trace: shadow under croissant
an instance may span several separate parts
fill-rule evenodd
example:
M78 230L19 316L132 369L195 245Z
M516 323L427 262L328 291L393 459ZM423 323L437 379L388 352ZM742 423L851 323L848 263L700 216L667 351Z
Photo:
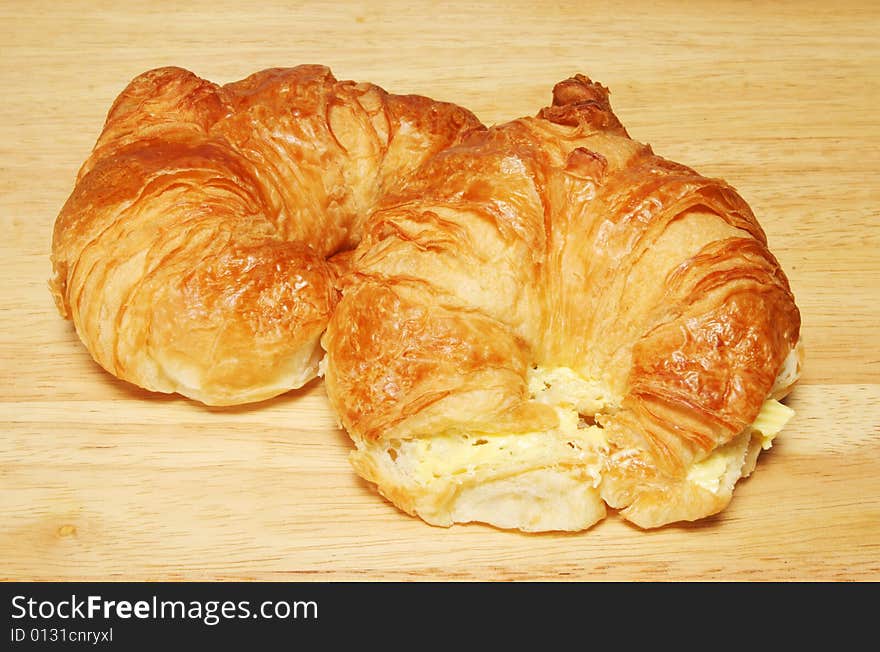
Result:
M221 414L239 414L280 407L289 402L298 400L314 391L323 381L317 377L312 379L301 387L289 390L279 395L256 402L244 404L228 406L208 406L180 396L181 400L190 403L196 403L200 407L209 412Z

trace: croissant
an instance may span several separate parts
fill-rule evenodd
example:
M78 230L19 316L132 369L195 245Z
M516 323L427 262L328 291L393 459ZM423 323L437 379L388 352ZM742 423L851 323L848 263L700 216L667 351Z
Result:
M430 156L455 143L466 130L481 125L469 110L423 97L391 95L375 85L336 80L325 66L263 70L241 81L220 87L180 68L162 68L139 75L115 100L96 146L80 170L74 190L56 220L52 245L53 276L50 286L62 316L72 319L77 333L95 360L115 376L155 392L177 392L212 406L259 401L300 386L316 376L321 353L319 339L339 297L335 285L340 266L333 257L358 243L364 218L386 193Z
M153 391L176 392L211 405L241 404L274 396L324 373L330 403L354 442L353 467L395 505L435 525L474 521L528 531L585 529L605 516L607 504L642 528L701 518L726 507L738 478L747 476L792 412L778 402L796 382L801 368L800 316L788 283L748 205L729 185L659 157L629 136L610 108L607 89L580 75L555 85L552 105L529 117L487 129L467 109L417 96L392 95L373 85L337 80L321 65L264 71L221 87L179 68L164 68L140 75L120 95L54 226L51 287L58 307L99 364L118 377Z
M324 333L326 388L332 405L356 446L351 459L356 470L399 508L436 525L475 521L528 531L585 529L606 516L606 503L635 525L649 527L716 514L730 502L735 482L748 474L792 412L778 402L796 382L801 366L800 316L788 282L749 206L730 186L655 155L650 148L631 139L610 108L608 90L580 75L555 85L552 104L533 117L469 131L461 143L437 154L381 200L364 225L362 240L350 256L348 273L340 280L343 295Z

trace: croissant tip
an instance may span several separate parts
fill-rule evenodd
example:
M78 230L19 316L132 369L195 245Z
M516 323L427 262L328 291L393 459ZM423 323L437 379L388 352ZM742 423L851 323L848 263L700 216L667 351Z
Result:
M574 127L588 125L596 129L616 129L625 135L625 130L614 115L609 99L609 90L601 84L593 81L585 75L578 73L556 84L553 89L551 106L544 108L538 113L538 117L557 124Z
M591 101L604 105L608 105L609 90L601 84L578 72L577 74L556 84L553 90L553 106L567 106Z

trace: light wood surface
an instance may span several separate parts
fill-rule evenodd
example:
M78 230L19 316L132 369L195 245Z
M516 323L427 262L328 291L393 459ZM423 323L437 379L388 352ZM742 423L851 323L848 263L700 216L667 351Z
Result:
M270 2L6 2L0 3L0 222L0 308L0 579L265 579L288 580L508 579L593 580L880 580L880 118L880 11L876 2L625 2L621 3L443 2L274 3ZM207 409L182 399L148 394L114 379L94 365L71 328L55 311L47 286L51 227L118 91L137 73L162 65L181 65L217 82L232 81L264 67L327 63L340 78L373 81L392 91L420 93L463 104L488 123L533 113L547 102L553 83L580 71L611 87L614 107L634 138L651 143L656 152L731 182L752 205L791 281L801 309L808 356L804 378L788 402L798 413L723 514L697 524L643 532L612 516L589 532L524 536L474 524L439 530L400 514L354 475L347 464L348 438L336 428L320 383L263 404L238 409Z

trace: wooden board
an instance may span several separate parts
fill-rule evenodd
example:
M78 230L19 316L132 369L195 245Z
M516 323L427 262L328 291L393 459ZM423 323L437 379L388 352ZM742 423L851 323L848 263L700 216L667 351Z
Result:
M880 120L880 11L876 2L743 3L739 2L459 3L384 2L275 4L216 0L181 3L7 2L0 4L0 79L4 95L0 108L0 250L2 326L0 338L0 577L7 579L223 579L337 580L450 579L665 580L880 579ZM264 67L327 63L340 78L373 81L392 91L420 93L464 104L489 123L533 113L547 102L553 83L581 71L611 87L614 106L633 137L652 144L656 152L732 182L751 203L791 281L803 314L806 372L789 403L798 413L723 514L700 523L643 532L613 516L587 533L528 536L475 525L437 529L400 514L354 475L347 463L349 440L335 426L320 383L257 406L210 410L179 398L150 395L100 371L54 308L47 286L52 225L116 95L135 74L172 63L224 83Z

